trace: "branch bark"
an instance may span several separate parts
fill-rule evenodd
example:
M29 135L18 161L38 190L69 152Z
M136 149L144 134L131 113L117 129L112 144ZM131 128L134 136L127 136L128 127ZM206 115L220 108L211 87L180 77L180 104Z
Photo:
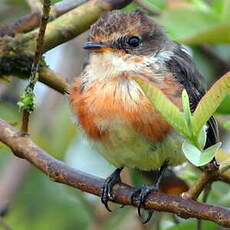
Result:
M100 196L101 190L104 180L102 179L74 169L64 163L53 158L43 150L35 145L30 138L26 136L3 120L0 118L0 141L9 146L15 155L26 159L44 173L49 176L51 180L77 188L81 190L95 195ZM190 217L212 221L225 227L230 227L230 210L220 207L198 202L191 199L184 199L180 196L163 194L164 193L153 192L147 197L144 209L152 209L160 211L169 212L176 214L184 218L188 218ZM122 183L114 187L113 192L113 201L120 204L131 205L135 206L138 204L131 204L130 196L134 190L134 188Z
M39 81L62 94L68 94L69 92L69 85L66 81L64 76L61 76L61 75L46 67L44 68L42 68L39 73Z
M42 6L37 8L38 4L37 4L32 8L35 9L31 14L24 16L20 18L14 22L9 24L0 26L0 37L4 36L5 35L13 36L18 33L25 33L30 31L34 29L39 26L40 20L41 18ZM50 20L51 21L60 16L86 2L86 0L64 0L62 1L57 3L53 5L51 9ZM28 0L28 1L32 2L29 0Z

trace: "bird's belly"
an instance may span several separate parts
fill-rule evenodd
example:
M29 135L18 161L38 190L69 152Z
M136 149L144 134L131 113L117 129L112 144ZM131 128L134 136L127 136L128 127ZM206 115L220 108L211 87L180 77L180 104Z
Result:
M169 161L169 165L177 165L181 164L186 160L181 150L181 145L183 141L183 137L175 131L170 131L164 139L160 141L151 141L146 138L138 132L137 132L130 126L119 120L114 120L109 127L109 133L108 133L110 141L109 142L100 140L91 139L91 142L96 149L100 153L111 163L117 167L125 166L132 168L137 168L143 170L147 170L156 169L160 167L166 160Z
M140 87L134 80L127 80L121 76L120 78L104 83L98 83L80 92L80 80L76 81L76 85L72 90L71 97L73 107L78 117L79 123L88 138L93 145L109 162L118 167L123 166L145 170L156 169L160 167L165 160L168 160L170 165L178 165L186 160L181 150L181 145L184 139L177 133L173 129L161 116L154 108ZM179 99L174 97L168 97L177 105L174 100ZM164 83L169 89L171 83Z

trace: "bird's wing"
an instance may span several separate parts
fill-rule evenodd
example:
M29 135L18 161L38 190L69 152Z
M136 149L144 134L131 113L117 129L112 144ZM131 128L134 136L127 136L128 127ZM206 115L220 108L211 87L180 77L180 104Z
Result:
M189 95L191 112L193 112L197 106L201 98L204 96L205 92L204 82L203 77L200 73L196 68L190 56L180 44L175 43L175 49L173 50L173 54L170 59L166 61L166 66L169 72L173 74L176 79L183 85ZM219 134L218 130L217 123L213 115L207 122L208 129L207 130L207 135L206 148L218 142L219 138Z

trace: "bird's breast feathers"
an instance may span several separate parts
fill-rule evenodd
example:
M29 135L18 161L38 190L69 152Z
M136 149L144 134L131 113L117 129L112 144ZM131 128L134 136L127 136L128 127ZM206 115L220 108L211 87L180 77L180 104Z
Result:
M167 159L171 160L170 156L174 156L171 164L180 164L184 159L181 153L181 136L174 131L163 119L160 114L156 112L143 91L137 83L132 79L132 75L137 74L141 74L152 77L152 82L163 91L177 106L181 107L180 98L181 88L170 74L159 75L154 78L150 68L142 68L140 72L132 71L122 71L111 74L111 70L115 67L110 65L109 67L100 67L96 70L89 66L85 69L82 77L77 79L71 91L71 100L73 108L78 118L79 124L95 147L112 163L117 166L123 165L147 170L159 167ZM136 62L142 62L136 58ZM98 80L91 81L95 78ZM124 68L121 65L120 69Z

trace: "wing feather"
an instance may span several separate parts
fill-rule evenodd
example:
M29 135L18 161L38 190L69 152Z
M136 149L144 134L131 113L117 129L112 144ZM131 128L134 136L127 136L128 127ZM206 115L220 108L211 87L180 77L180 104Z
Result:
M190 107L192 112L194 111L198 104L200 100L205 94L204 79L200 72L196 68L192 60L190 55L186 52L185 52L183 47L179 44L175 42L175 47L173 51L174 55L172 55L170 59L166 61L166 65L169 72L173 74L176 79L184 86L189 96L190 102ZM207 123L208 128L207 131L207 137L206 148L213 145L219 141L219 135L217 123L214 117L212 116Z

